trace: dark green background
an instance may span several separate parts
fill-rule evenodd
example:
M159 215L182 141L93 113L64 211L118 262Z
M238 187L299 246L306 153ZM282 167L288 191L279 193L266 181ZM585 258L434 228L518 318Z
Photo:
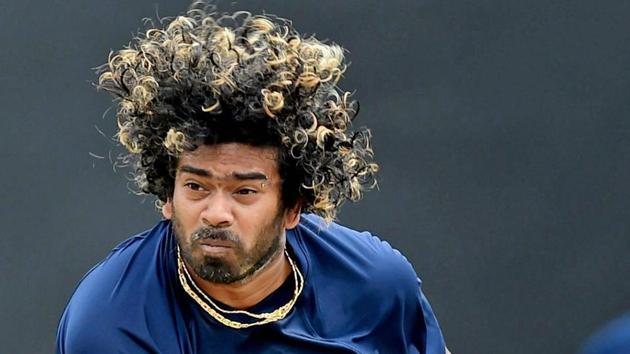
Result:
M572 354L587 335L604 322L630 308L630 3L626 1L477 0L473 1L302 1L241 1L236 5L223 0L222 10L262 10L292 19L299 30L336 41L347 48L352 64L341 87L355 91L362 108L357 124L372 128L376 157L381 166L380 190L369 193L362 203L344 206L339 221L359 229L367 229L390 241L409 258L420 275L453 353ZM0 241L0 352L5 353L52 353L58 317L79 278L121 240L152 225L159 218L150 198L137 197L129 192L128 169L115 173L108 158L121 152L99 130L111 137L115 126L107 94L95 92L90 83L96 79L90 68L104 63L109 51L123 46L142 25L140 18L176 15L188 7L186 1L130 0L1 1L0 6L0 125L2 156L0 199L1 236Z

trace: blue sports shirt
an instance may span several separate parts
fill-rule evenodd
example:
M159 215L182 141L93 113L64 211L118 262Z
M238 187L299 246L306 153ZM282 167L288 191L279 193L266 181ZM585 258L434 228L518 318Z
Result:
M623 316L610 322L606 326L590 337L585 345L580 352L580 354L626 354L630 353L630 313L628 313Z
M287 231L287 248L305 278L304 288L291 312L283 320L244 329L234 329L221 324L205 312L183 289L178 278L176 259L176 240L169 221L161 221L153 228L124 241L81 279L61 318L57 334L56 349L59 354L154 353L403 353L445 354L443 337L430 305L420 289L420 281L409 262L387 243L365 232L360 233L334 223L326 225L318 216L302 214L299 226ZM270 312L285 304L293 296L294 280L290 275L283 285L248 311L257 313Z

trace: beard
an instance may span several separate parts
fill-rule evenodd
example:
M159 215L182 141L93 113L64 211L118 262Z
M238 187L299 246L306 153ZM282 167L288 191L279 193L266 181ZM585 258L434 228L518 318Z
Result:
M230 284L247 278L266 265L280 250L283 233L282 226L283 213L282 207L268 224L262 226L256 236L254 245L250 251L245 250L242 244L240 236L231 230L224 228L206 227L195 230L191 235L186 235L175 209L173 207L172 223L174 232L180 247L182 257L187 265L201 278L212 283ZM217 240L228 241L232 244L231 251L234 257L225 256L219 257L204 254L200 243L205 240Z

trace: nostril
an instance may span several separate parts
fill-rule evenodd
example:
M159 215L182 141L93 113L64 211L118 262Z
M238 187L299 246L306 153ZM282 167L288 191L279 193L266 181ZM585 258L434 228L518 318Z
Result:
M216 208L211 208L213 209L208 209L202 213L202 219L204 223L209 226L216 227L225 227L231 225L233 218L232 213L228 210L219 210Z

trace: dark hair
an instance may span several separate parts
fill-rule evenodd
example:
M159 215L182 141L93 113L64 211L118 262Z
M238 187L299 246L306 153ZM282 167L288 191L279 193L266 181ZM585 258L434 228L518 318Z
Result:
M152 28L135 38L130 46L110 55L108 62L100 68L99 87L111 93L117 101L118 139L127 149L135 167L135 179L142 192L153 194L163 203L172 195L177 158L183 151L192 151L202 144L237 142L260 146L278 146L280 172L283 182L283 203L291 207L299 198L303 211L316 213L328 220L333 219L344 200L359 200L364 189L373 187L378 166L372 160L369 131L365 129L350 131L350 124L358 112L358 103L350 99L350 93L339 90L336 85L345 69L343 49L335 44L325 44L312 37L302 38L289 21L266 15L253 16L244 12L220 16L194 3L186 14L169 21L164 28Z

